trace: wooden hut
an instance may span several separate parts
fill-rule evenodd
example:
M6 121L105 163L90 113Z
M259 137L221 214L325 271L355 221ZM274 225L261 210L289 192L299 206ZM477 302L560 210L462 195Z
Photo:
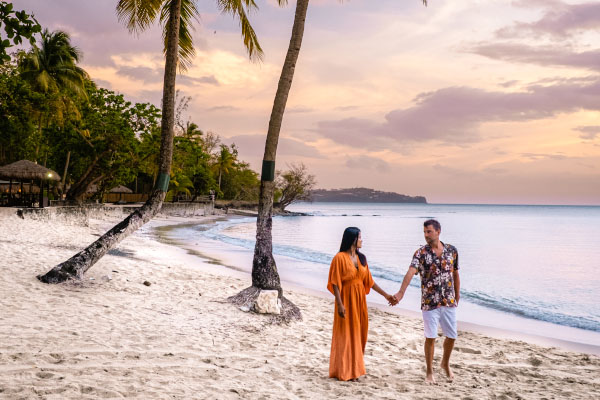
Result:
M47 198L44 197L44 187L48 188L51 181L60 181L61 177L53 170L46 168L28 160L21 160L16 162L0 167L0 178L9 179L9 188L0 198L0 205L11 206L32 207L37 203L40 208L47 205ZM39 193L33 193L32 188L34 182L39 184ZM17 193L13 193L13 181L20 187L17 191ZM25 194L24 185L29 182L29 191Z
M120 203L123 202L122 197L123 193L129 194L133 193L133 191L125 186L121 185L118 186L113 188L108 192L111 193L118 193L119 195L118 201L116 202Z

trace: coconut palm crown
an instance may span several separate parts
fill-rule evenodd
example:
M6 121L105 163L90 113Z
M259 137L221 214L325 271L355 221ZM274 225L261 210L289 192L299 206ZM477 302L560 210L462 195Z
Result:
M32 49L22 61L20 65L21 75L24 79L30 82L34 89L44 93L56 93L64 89L70 90L77 94L85 97L85 80L89 78L87 73L77 65L82 57L80 50L71 44L69 35L61 30L51 32L46 29L42 32L39 46L34 45Z
M158 18L163 27L163 38L165 42L164 50L166 53L167 22L169 18L170 3L174 0L119 0L117 6L117 13L119 20L125 24L131 32L138 34L150 27ZM239 20L243 41L251 60L262 60L263 52L255 32L250 23L247 15L251 11L258 8L254 0L215 0L221 13L230 14ZM195 49L193 43L192 33L194 29L193 20L198 21L200 16L195 0L181 0L181 14L179 36L179 71L185 71L190 66L195 55ZM277 0L281 3L285 0Z

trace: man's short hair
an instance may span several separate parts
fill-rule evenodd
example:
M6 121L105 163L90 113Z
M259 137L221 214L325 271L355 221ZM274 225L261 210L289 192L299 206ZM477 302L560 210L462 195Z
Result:
M424 227L431 226L437 231L441 231L441 225L437 220L433 219L430 219L424 222Z

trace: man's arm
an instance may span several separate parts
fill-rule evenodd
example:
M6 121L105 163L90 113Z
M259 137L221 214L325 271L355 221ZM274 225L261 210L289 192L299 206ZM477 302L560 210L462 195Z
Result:
M455 299L457 306L460 299L460 278L458 269L454 269L453 272L454 287L455 295Z
M407 288L411 281L417 270L413 267L411 265L405 275L401 285L400 289L394 296L398 302L401 301Z

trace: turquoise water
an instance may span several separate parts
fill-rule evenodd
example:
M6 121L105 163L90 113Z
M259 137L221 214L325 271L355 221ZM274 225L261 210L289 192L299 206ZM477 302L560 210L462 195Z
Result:
M347 226L358 226L362 231L363 251L367 256L373 276L389 291L397 290L415 250L424 243L421 223L428 218L437 218L442 224L441 240L456 246L460 253L462 303L472 304L469 319L474 322L494 320L496 315L509 315L559 326L577 328L565 339L574 340L578 330L600 333L600 308L597 304L600 282L600 207L560 206L448 205L415 204L301 203L289 207L290 211L304 212L309 216L275 217L273 221L274 251L281 275L302 285L323 290L331 257L338 251L342 233ZM255 232L255 218L243 218L220 223L207 230L190 228L179 231L179 237L197 241L201 237L239 250L251 259ZM415 289L406 307L418 310L418 294L419 280L416 276L411 284ZM548 325L539 325L543 332Z

